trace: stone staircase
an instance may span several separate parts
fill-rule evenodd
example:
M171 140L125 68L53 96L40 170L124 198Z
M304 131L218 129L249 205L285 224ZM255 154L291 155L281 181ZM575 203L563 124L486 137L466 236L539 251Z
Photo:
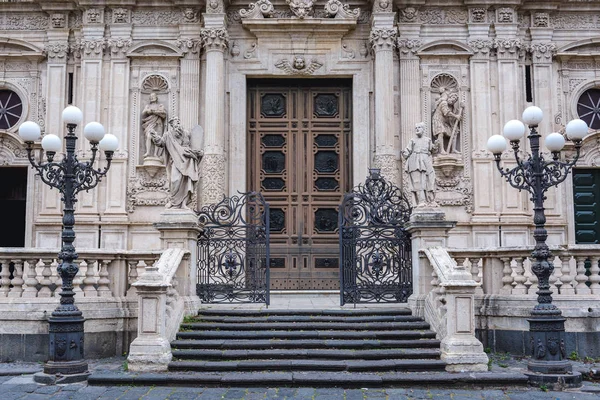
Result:
M203 310L192 320L182 324L176 340L171 343L173 360L169 365L169 371L224 372L297 372L316 373L327 372L360 373L379 373L405 371L443 371L446 365L440 359L440 343L427 323L420 318L412 316L410 310L403 308L393 309L324 310Z

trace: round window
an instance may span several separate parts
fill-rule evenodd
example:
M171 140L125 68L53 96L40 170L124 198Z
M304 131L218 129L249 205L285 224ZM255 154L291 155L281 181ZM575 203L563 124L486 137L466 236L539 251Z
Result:
M580 97L577 103L577 111L579 118L585 121L591 129L600 129L600 89L593 88L585 91Z
M23 104L19 96L13 90L3 89L0 92L0 129L6 130L14 126L21 118L23 111Z

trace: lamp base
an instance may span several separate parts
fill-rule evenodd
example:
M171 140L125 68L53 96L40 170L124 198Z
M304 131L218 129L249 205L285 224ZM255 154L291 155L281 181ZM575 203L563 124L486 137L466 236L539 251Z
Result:
M560 390L568 388L578 388L582 386L582 373L576 372L565 374L541 374L528 371L524 373L529 379L529 386L544 387L550 390Z
M85 373L73 374L68 375L54 374L49 374L42 372L35 373L33 378L36 383L44 384L48 385L61 384L68 384L82 382L86 381L90 374L87 370Z

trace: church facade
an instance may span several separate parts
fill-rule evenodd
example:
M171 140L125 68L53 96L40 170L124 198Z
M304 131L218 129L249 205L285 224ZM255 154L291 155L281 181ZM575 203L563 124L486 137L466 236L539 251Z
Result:
M516 253L498 257L495 269L471 271L487 293L526 294L536 278L528 269L526 248L533 246L532 204L527 193L515 190L499 175L493 155L486 148L487 140L531 104L541 108L545 116L538 129L542 136L563 131L568 120L581 117L590 126L576 167L564 183L547 191L546 210L549 245L559 249L588 249L597 255L600 241L600 132L600 2L564 0L555 2L388 0L361 1L321 0L243 0L95 1L79 0L21 1L0 2L0 173L3 190L3 219L13 228L2 231L0 247L55 249L60 247L62 201L58 192L45 186L30 167L17 127L29 119L41 125L43 133L65 134L60 112L70 103L82 109L85 123L99 121L120 140L108 175L96 189L79 194L76 211L77 248L131 251L161 251L161 234L153 227L166 207L172 207L164 152L157 140L177 117L190 139L190 147L201 159L196 193L176 205L197 210L239 192L260 191L270 203L271 289L332 290L339 289L338 207L344 194L365 180L369 168L379 168L386 179L399 187L417 204L420 195L411 192L406 150L418 129L430 140L433 162L424 201L443 210L446 220L457 223L438 243L458 251L457 258L477 266L487 250L513 249ZM565 260L562 270L564 294L600 294L598 256L591 268L576 258ZM90 158L89 146L81 136L77 155L82 162ZM504 168L516 165L510 150L501 157ZM573 157L576 149L568 143L561 156ZM460 253L461 249L477 250L479 255Z

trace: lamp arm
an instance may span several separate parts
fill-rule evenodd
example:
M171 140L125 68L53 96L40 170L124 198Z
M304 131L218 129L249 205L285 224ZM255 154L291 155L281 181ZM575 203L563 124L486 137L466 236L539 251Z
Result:
M63 187L64 183L65 170L62 163L52 162L36 162L35 158L33 154L33 149L30 143L28 143L26 149L29 162L36 171L42 181L43 182L51 187L55 188L62 192L61 188Z
M74 194L78 193L84 190L88 191L98 185L102 178L107 175L111 165L112 159L107 157L107 165L102 169L95 169L90 162L78 163L76 169L75 173Z
M544 163L544 168L543 166L544 173L543 177L544 177L543 187L544 191L553 186L556 186L565 180L578 160L580 155L580 150L581 144L576 142L576 153L573 159L563 162L556 159Z
M513 187L519 190L525 190L533 194L531 187L530 180L528 177L528 170L527 166L523 164L519 159L518 161L518 165L511 169L507 168L502 168L500 165L500 157L498 154L496 157L496 166L502 177L504 177L509 184Z

